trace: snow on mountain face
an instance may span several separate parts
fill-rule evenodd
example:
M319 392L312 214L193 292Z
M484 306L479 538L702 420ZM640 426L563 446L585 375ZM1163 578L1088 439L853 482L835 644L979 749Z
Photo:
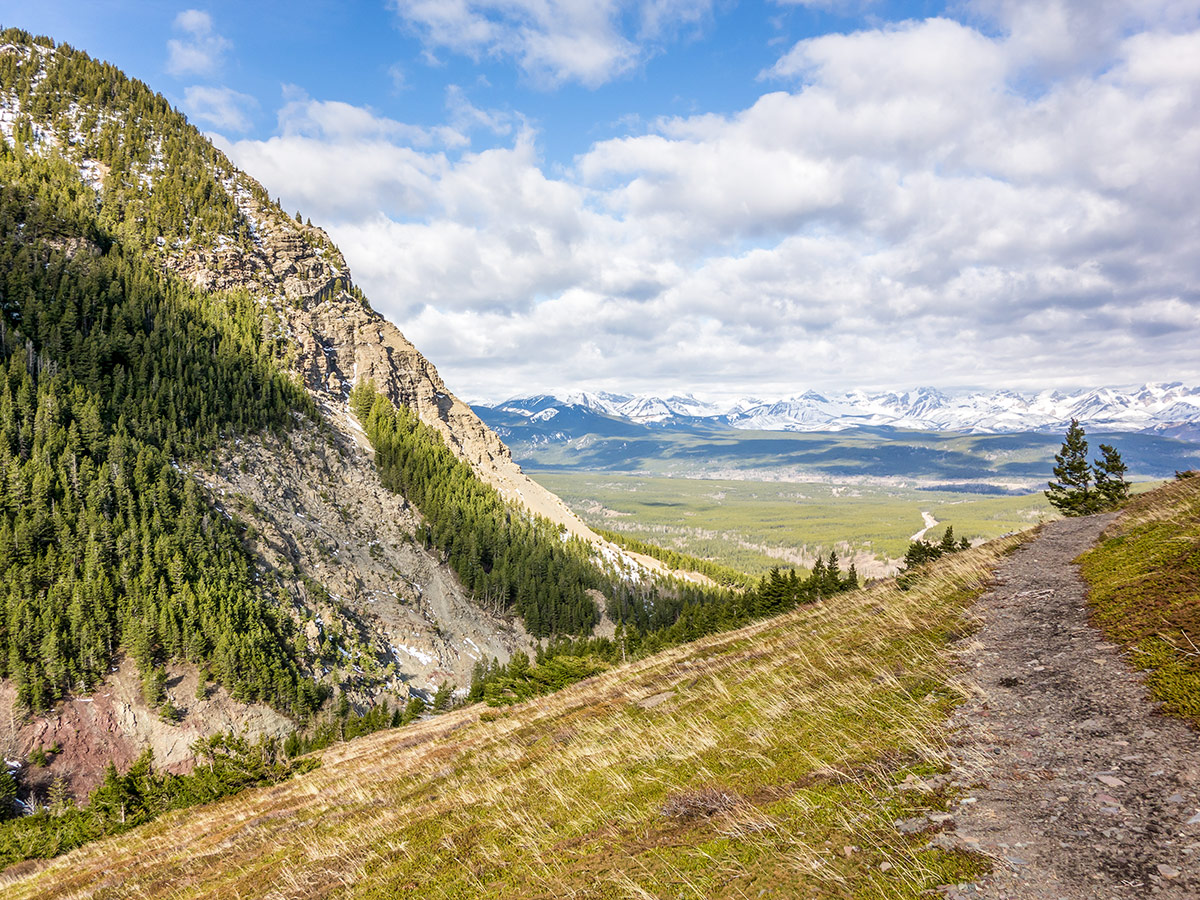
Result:
M560 399L564 404L582 407L591 411L609 415L620 415L620 408L634 399L632 396L615 394L604 392L585 392L570 393Z
M665 421L681 417L713 417L723 414L725 409L719 405L704 402L689 394L664 398L584 391L571 393L556 399L560 404L580 407L601 414L614 416L638 423L649 423ZM515 412L514 406L525 408L528 401L524 399L516 399L497 406Z
M865 426L882 426L920 430L989 433L1063 430L1073 417L1091 430L1176 432L1187 433L1200 428L1200 388L1174 383L1151 383L1129 390L1102 388L1072 392L1052 390L1023 394L1009 389L952 396L928 387L901 392L876 392L853 391L840 394L822 394L809 390L792 397L766 401L747 397L725 404L709 403L687 395L666 398L583 392L557 398L545 396L510 400L496 407L531 416L556 406L573 405L640 424L668 422L681 418L702 418L741 429L775 431L833 431Z

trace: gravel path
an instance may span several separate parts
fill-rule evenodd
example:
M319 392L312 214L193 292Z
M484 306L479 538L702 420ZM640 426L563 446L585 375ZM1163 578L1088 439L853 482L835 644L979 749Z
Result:
M950 898L1012 898L1016 900L1126 900L1143 897L1200 899L1200 736L1180 721L1158 715L1141 682L1119 653L1087 620L1084 586L1071 560L1093 544L1112 515L1053 522L998 567L996 583L973 607L984 627L961 645L960 658L980 692L955 715L958 781L973 786L935 842L978 849L997 858L994 874L978 883L947 888Z

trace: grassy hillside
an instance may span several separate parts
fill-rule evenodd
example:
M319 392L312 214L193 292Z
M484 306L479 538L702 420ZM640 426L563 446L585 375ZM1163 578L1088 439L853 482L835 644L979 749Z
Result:
M1041 493L1016 496L986 496L949 491L930 491L898 486L693 479L534 470L528 474L567 502L590 526L604 528L759 575L777 565L795 564L842 543L880 557L902 558L912 535L924 527L923 512L929 512L940 524L936 532L951 524L959 537L991 539L1057 515Z
M1082 571L1088 583L1095 619L1111 639L1129 649L1129 658L1135 666L1148 670L1147 683L1153 696L1164 703L1165 710L1200 727L1200 475L1172 482L1161 489L1135 499L1107 532L1103 543L1082 557Z
M378 734L325 751L321 769L292 781L201 808L171 814L150 825L0 879L7 898L131 896L184 898L260 896L266 884L295 897L742 897L744 896L913 898L941 883L960 881L980 872L984 860L930 845L937 810L953 802L953 790L941 776L942 723L958 696L947 642L968 629L962 612L983 588L996 561L1019 540L1012 538L954 556L903 592L886 583L620 667L548 697L500 710L472 706L405 730ZM923 831L899 831L895 821L928 815Z

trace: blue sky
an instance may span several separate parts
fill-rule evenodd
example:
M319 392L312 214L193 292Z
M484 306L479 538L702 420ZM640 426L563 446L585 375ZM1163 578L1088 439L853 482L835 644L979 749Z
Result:
M377 0L346 2L220 2L197 5L126 0L20 3L0 1L0 21L52 36L121 66L187 110L186 88L204 84L244 94L243 121L206 117L196 105L197 123L245 137L264 139L277 132L277 111L294 87L315 99L345 102L406 123L434 128L447 118L447 91L454 87L472 104L525 117L538 127L539 148L548 164L567 164L594 141L620 135L663 116L734 112L753 103L765 91L760 75L772 58L802 39L834 31L851 31L866 24L939 14L944 4L924 2L886 3L663 3L680 10L659 32L640 41L628 64L560 72L523 64L499 46L458 49L430 39L429 28L400 4ZM620 6L612 30L637 41L643 3ZM192 65L170 47L171 40L196 50Z
M1200 381L1200 211L1200 0L967 0L953 4L822 0L650 0L396 0L280 3L0 2L0 21L65 41L116 64L163 93L269 191L331 232L367 294L439 367L451 388L471 399L577 389L773 396L818 389L936 385L944 388L1067 387L1159 380Z

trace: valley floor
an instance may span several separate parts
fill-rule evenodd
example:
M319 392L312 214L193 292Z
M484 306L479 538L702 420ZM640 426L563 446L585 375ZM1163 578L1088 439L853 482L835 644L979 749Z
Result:
M911 541L923 537L937 542L944 527L952 525L955 535L980 543L1058 517L1043 494L991 496L948 489L928 490L915 482L867 483L860 481L730 480L534 470L529 474L565 501L587 524L725 565L758 577L774 567L808 567L835 548L844 568L853 562L864 579L894 575Z
M1092 545L1112 515L1053 522L998 567L995 586L972 608L984 626L962 645L961 659L978 688L972 700L955 711L959 780L978 785L943 825L945 842L988 853L998 860L993 874L976 884L958 886L949 896L1041 900L1128 900L1135 897L1200 898L1200 737L1183 722L1157 713L1141 681L1118 652L1088 620L1084 585L1072 560Z

